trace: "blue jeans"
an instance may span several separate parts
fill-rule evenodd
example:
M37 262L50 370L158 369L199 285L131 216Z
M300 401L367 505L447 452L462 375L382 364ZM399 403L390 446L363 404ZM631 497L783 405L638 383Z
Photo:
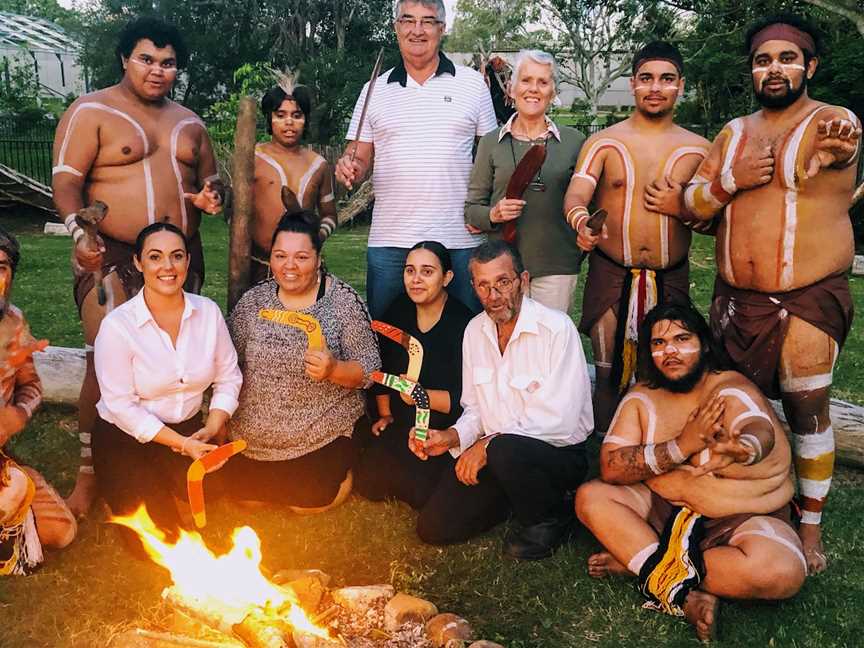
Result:
M366 288L368 308L373 319L380 319L396 297L404 291L403 270L409 249L393 247L367 247L367 275ZM456 297L475 313L482 310L471 285L467 265L473 249L464 249L450 250L451 259L453 264L454 278L448 287L448 292Z

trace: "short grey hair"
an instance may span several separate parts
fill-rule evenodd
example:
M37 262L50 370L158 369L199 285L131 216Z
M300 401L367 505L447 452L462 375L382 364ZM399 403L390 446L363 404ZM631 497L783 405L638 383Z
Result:
M523 49L518 54L514 63L511 78L514 82L518 80L521 66L530 61L538 64L550 66L551 70L552 83L557 87L557 81L558 69L556 59L550 54L540 50L535 50Z
M443 0L396 0L394 7L394 20L395 20L401 17L401 7L406 2L415 2L427 8L434 8L436 12L437 18L442 24L446 24L446 9Z

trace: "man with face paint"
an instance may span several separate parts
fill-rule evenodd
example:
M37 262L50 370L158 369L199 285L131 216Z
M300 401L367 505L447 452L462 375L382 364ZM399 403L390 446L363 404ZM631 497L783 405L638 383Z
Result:
M8 454L7 441L22 431L42 401L42 387L32 359L35 342L23 313L10 302L12 284L20 255L19 245L14 237L0 230L0 576L27 574L43 560L42 547L63 548L73 540L77 531L77 523L64 501L36 470L16 463Z
M93 366L92 346L104 314L136 294L143 283L133 264L133 244L140 229L158 220L167 220L181 228L189 238L191 259L187 289L198 293L204 278L203 253L198 232L201 211L213 214L221 210L221 197L215 157L201 118L168 98L179 73L189 55L179 30L153 17L143 17L128 23L121 32L116 52L123 76L118 84L78 98L66 111L55 134L53 157L53 190L55 207L73 236L74 295L82 321L88 364L79 400L79 433L82 443L80 472L69 503L76 515L86 513L95 494L90 439L99 393ZM107 216L98 224L99 241L94 245L75 221L77 211L98 201L107 204ZM93 270L102 270L103 290L94 289Z
M793 435L802 514L799 530L811 574L821 572L828 565L821 537L821 512L831 484L834 461L834 437L829 416L829 396L834 364L851 326L853 307L846 276L853 257L853 236L848 211L853 193L861 130L858 118L847 109L818 102L808 96L807 83L816 71L818 49L817 32L793 15L766 19L749 30L747 38L754 92L762 108L754 114L733 120L722 130L684 196L687 217L719 221L716 244L717 274L711 314L712 326L740 371L752 379L769 398L781 398Z
M636 335L641 318L655 303L687 301L689 288L688 254L692 231L673 216L677 212L682 185L688 181L708 151L707 140L674 124L673 115L676 99L684 93L683 60L677 49L666 42L651 42L634 55L630 84L635 100L635 111L629 118L590 137L583 146L564 200L565 219L577 233L580 249L592 252L585 289L579 331L591 337L597 377L594 400L596 430L605 432L621 394L627 389L635 372ZM586 226L590 215L589 206L609 212L603 231L595 234Z
M429 429L427 440L420 442L411 430L408 445L421 460L449 452L457 459L454 470L445 471L418 517L417 530L421 539L431 544L448 544L468 540L507 519L511 512L519 526L505 537L503 552L516 559L537 560L549 557L566 540L573 521L572 492L583 481L587 467L585 440L591 435L593 420L587 366L578 333L568 314L542 305L528 296L530 277L517 250L501 239L488 241L474 250L469 265L473 285L485 311L472 319L465 330L462 347L462 414L452 427L442 430Z
M333 185L333 171L324 158L310 149L300 144L311 113L312 99L308 87L294 84L290 75L282 75L279 84L269 90L261 99L261 107L270 141L256 145L254 181L255 216L252 228L253 239L251 276L252 284L270 277L269 263L270 245L276 226L287 208L316 210L320 219L320 234L322 242L335 230L337 214ZM294 205L286 205L283 196L286 189L291 192L286 196Z
M790 475L791 451L786 436L770 405L753 383L737 372L725 370L726 359L703 317L690 305L666 304L655 307L643 320L638 345L639 383L622 399L602 445L600 459L601 479L582 485L576 496L577 515L605 548L588 559L588 574L599 579L612 574L637 576L648 607L688 619L701 640L709 640L715 631L720 598L777 600L792 597L805 581L807 571L801 544L791 522L790 504L794 491Z

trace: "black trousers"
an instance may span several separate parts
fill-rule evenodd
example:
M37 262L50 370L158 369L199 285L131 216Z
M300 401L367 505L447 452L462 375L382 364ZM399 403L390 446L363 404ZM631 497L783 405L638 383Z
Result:
M174 498L186 499L185 485L186 473L192 459L174 452L169 448L155 441L141 443L121 429L99 417L93 429L92 444L94 466L99 490L114 515L121 516L132 514L139 505L144 504L150 516L160 528L169 531L177 528L179 521ZM200 414L178 424L168 424L170 428L182 435L189 436L204 426Z
M249 458L241 454L230 459L222 468L206 476L204 482L205 493L212 497L265 502L277 505L313 508L325 506L333 502L346 475L356 464L357 454L355 438L340 436L321 448L293 459L276 461L262 461ZM368 435L369 421L364 415L354 423L353 437Z
M449 453L423 460L419 459L408 447L408 428L393 422L378 437L372 436L364 441L365 447L360 457L355 482L355 489L361 496L374 501L394 498L405 502L415 509L422 509L444 474L452 471L455 461Z
M492 439L487 448L487 464L478 474L479 485L468 486L458 481L454 469L445 473L420 514L417 525L418 536L425 542L432 544L446 544L462 542L487 530L505 520L511 512L520 524L527 527L549 519L573 516L573 501L564 497L583 481L587 470L585 443L564 447L555 447L543 441L519 435L502 435Z

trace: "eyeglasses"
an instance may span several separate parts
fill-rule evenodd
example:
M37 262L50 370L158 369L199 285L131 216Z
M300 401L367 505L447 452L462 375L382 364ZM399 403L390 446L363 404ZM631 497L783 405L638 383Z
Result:
M426 17L417 19L406 17L401 17L396 20L396 22L403 30L410 30L419 25L423 31L433 31L438 25L443 24L443 22L434 18Z
M476 284L472 283L479 297L485 298L489 296L493 289L502 296L508 294L519 280L519 276L517 275L511 278L503 277L497 280L492 284L485 283Z

